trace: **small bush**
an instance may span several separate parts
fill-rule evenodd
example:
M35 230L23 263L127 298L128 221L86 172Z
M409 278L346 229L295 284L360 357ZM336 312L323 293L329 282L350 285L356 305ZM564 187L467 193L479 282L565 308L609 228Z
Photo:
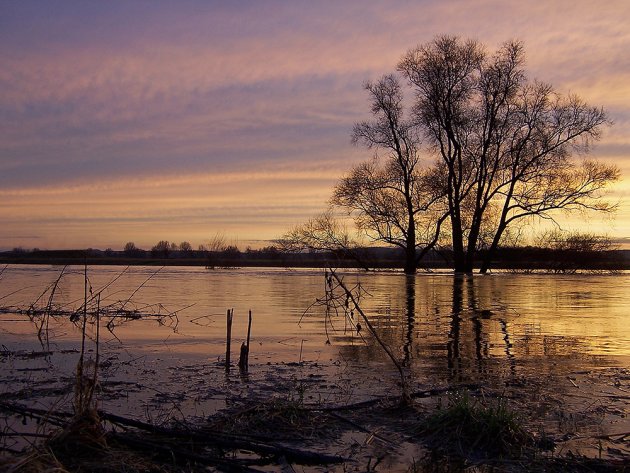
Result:
M522 426L517 414L509 409L504 399L500 399L491 405L483 405L477 400L472 400L467 392L451 394L446 408L440 406L437 412L428 417L423 423L417 433L426 436L431 446L449 452L454 452L467 456L473 456L494 457L508 454L512 455L522 453L523 448L533 443L532 438Z

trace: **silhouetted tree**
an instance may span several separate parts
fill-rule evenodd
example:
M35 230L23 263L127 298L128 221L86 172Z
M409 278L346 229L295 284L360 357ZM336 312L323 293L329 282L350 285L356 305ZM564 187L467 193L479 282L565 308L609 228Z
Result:
M336 251L340 249L350 249L354 247L356 243L349 233L346 226L344 225L335 218L331 210L328 210L310 219L306 222L295 226L288 231L279 241L284 251L297 252L307 250Z
M284 234L278 242L281 246L282 250L286 252L319 251L329 252L340 257L353 259L362 267L367 270L369 266L362 254L358 241L351 236L346 226L339 220L334 217L333 213L330 209L301 224L297 225Z
M131 242L127 242L124 247L124 253L127 255L131 255L135 254L138 250L138 249L135 244L136 243L129 241Z
M168 257L169 254L171 250L171 244L166 240L160 240L156 245L152 247L151 251L154 255L158 256Z
M184 241L179 244L179 250L183 252L191 252L192 250L192 246L189 242L185 241Z
M228 245L223 248L221 252L223 255L236 257L234 256L240 256L241 253L239 248L235 245Z
M357 226L372 241L387 243L402 248L405 254L405 273L415 274L420 258L438 242L441 225L447 214L441 204L444 188L435 169L429 169L420 162L420 141L415 124L404 116L402 87L394 75L388 75L373 83L367 83L364 88L370 93L371 109L374 121L358 123L354 128L352 138L354 144L363 144L377 153L374 159L356 166L339 182L334 190L332 204L344 208L352 215Z
M546 251L545 260L548 270L559 273L572 273L580 269L595 269L608 262L606 256L609 250L615 249L615 246L609 237L591 233L575 232L564 232L557 230L553 230L544 233L538 237L537 247Z
M217 252L221 251L225 249L227 245L226 244L225 238L223 234L217 232L216 234L209 239L203 244L199 245L199 251L213 252Z
M620 175L617 168L592 161L576 163L571 159L573 152L587 152L592 140L597 139L607 119L603 109L589 106L576 96L563 97L546 84L528 81L523 70L524 57L522 44L514 41L505 43L494 55L488 55L482 45L475 41L464 41L456 37L444 36L409 51L400 62L398 68L408 80L415 93L413 124L428 141L428 149L434 151L443 170L451 230L455 271L472 272L473 258L479 246L481 235L490 231L492 238L481 272L487 271L489 263L507 228L517 220L535 216L553 220L553 212L559 210L589 209L599 211L610 211L614 207L601 200L603 190Z

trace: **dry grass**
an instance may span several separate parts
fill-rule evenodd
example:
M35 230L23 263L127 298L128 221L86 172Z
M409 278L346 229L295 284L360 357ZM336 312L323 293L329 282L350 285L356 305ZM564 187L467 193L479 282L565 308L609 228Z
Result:
M439 406L438 410L427 418L418 430L419 434L426 438L431 446L449 453L454 453L464 457L479 457L484 458L508 456L521 456L525 450L534 446L534 439L523 427L517 414L508 407L505 399L497 399L493 403L483 404L480 400L472 399L467 391L454 393L449 397L447 407Z

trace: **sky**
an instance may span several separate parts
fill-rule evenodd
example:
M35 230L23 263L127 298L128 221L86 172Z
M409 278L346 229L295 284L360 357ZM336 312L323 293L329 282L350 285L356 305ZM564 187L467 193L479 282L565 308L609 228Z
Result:
M620 207L614 219L577 217L562 224L619 238L630 238L630 4L627 0L593 1L451 0L243 1L115 1L0 0L0 248L122 248L128 240L145 249L162 240L191 242L194 247L218 234L241 247L260 247L324 209L336 182L355 164L370 157L372 152L350 144L352 124L369 118L368 98L361 84L393 71L404 52L445 33L478 40L491 51L507 40L517 39L525 43L527 76L552 84L561 93L576 93L592 105L603 106L613 121L591 152L591 157L620 166L622 179L609 194Z

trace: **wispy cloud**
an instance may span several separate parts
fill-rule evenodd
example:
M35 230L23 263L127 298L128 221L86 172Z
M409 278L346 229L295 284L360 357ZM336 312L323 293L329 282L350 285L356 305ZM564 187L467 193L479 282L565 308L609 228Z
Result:
M0 245L20 243L9 235L40 234L43 240L65 245L97 245L88 239L111 234L111 245L121 244L114 228L149 240L166 232L170 221L182 233L221 227L250 235L280 233L286 224L324 205L331 186L350 164L371 154L349 145L351 125L369 114L361 83L392 70L405 50L443 33L477 38L492 48L507 39L518 38L525 42L530 75L606 107L615 123L593 153L629 169L630 137L630 31L626 26L630 5L624 0L597 3L592 1L523 2L490 0L397 2L357 1L288 2L274 1L248 2L190 1L177 3L133 2L59 2L29 1L0 3L0 155L0 218L13 228L0 230ZM146 208L153 225L131 224L145 213L132 208ZM98 232L92 231L93 219L103 215ZM282 202L297 202L291 209Z

